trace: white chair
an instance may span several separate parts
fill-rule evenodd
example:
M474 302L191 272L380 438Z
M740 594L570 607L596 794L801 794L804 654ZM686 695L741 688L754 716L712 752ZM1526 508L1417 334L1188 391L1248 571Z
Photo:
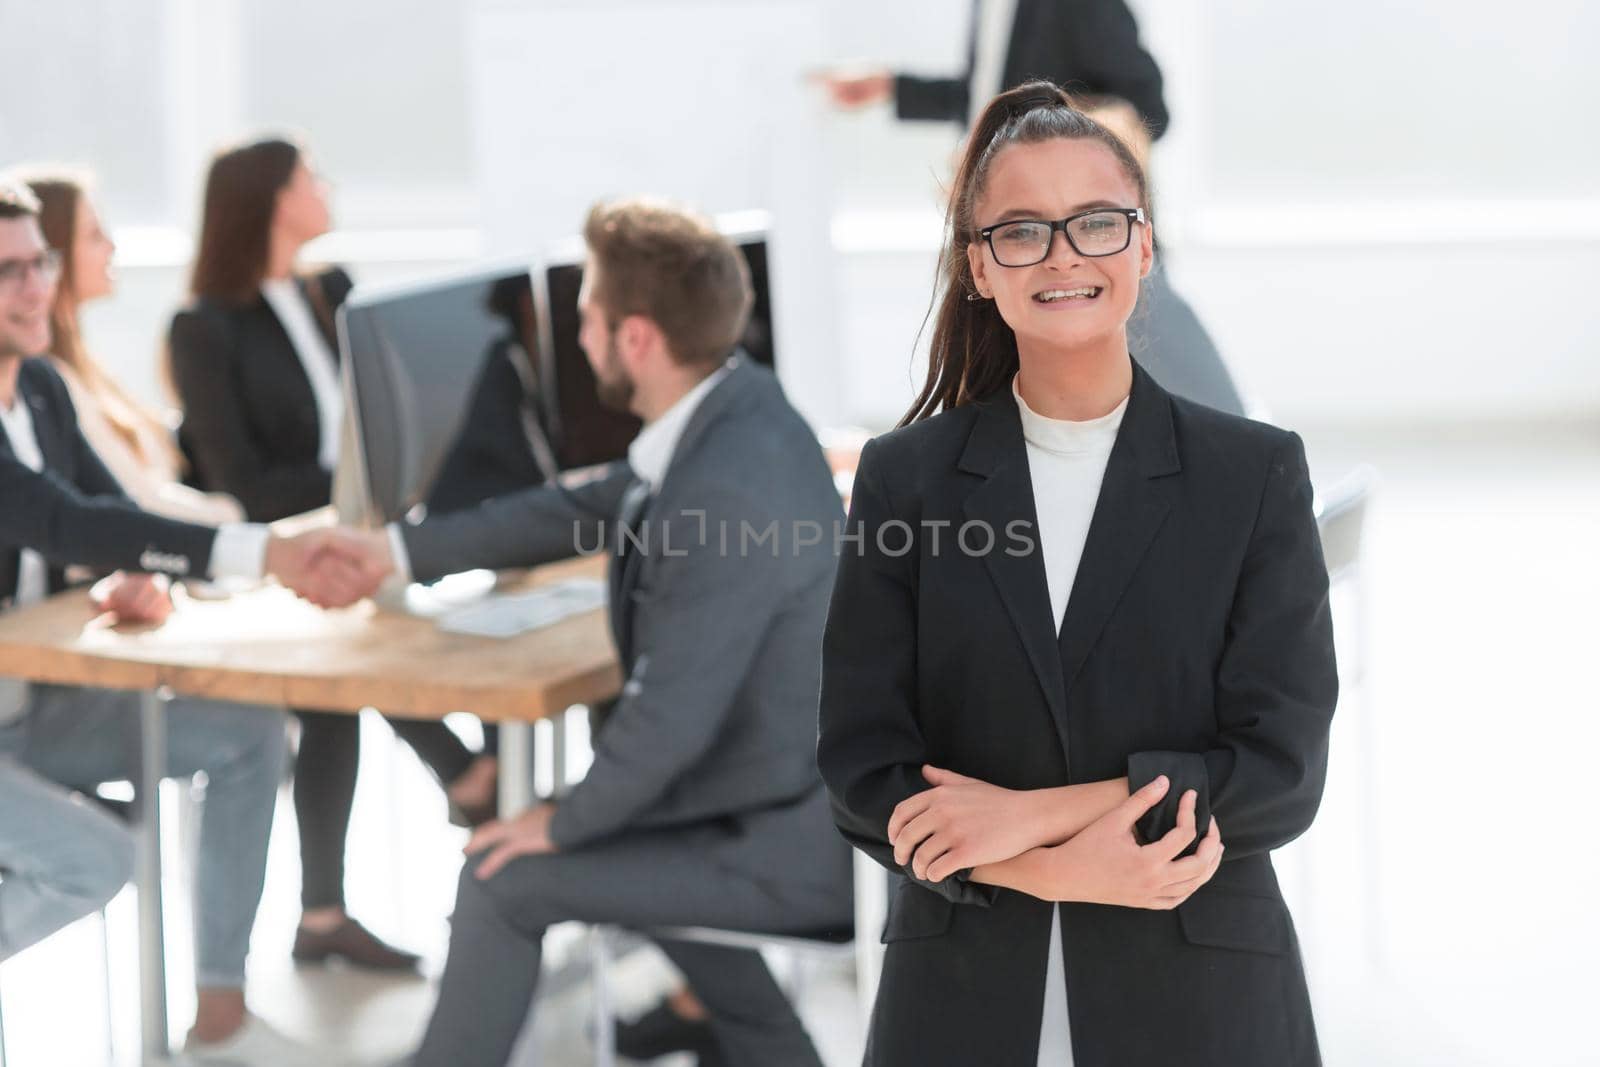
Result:
M0 990L0 1067L8 1067L8 1058L6 1053L4 1027L3 998L3 990Z
M1341 682L1364 683L1370 659L1367 597L1363 579L1363 546L1368 509L1379 482L1377 470L1363 464L1345 474L1314 500L1314 511L1332 591L1340 588L1349 596L1346 620L1352 632L1345 646L1353 652L1354 665L1341 664ZM1364 692L1356 702L1346 702L1341 694L1342 715L1355 714L1354 734L1367 775L1377 764L1377 734L1371 697ZM1364 861L1370 866L1365 878L1366 914L1364 938L1368 953L1375 962L1381 958L1381 941L1377 919L1382 905L1377 853L1370 850ZM1378 840L1378 807L1370 782L1362 792L1360 820L1365 829L1366 841ZM1312 900L1317 882L1311 855L1301 855L1297 882L1303 900Z
M1331 584L1346 586L1352 599L1355 633L1355 667L1351 674L1352 680L1361 681L1367 667L1365 605L1361 568L1363 538L1368 507L1378 481L1377 474L1373 467L1362 465L1345 474L1324 494L1318 493L1313 506Z
M118 1062L115 1037L116 1027L115 1017L116 1001L113 989L110 924L106 906L91 915L98 925L98 940L101 950L102 993L106 1022L106 1063ZM194 869L198 848L199 805L190 782L184 780L179 794L180 802L174 810L181 851L189 871ZM96 794L88 794L86 798L117 819L131 824L135 817L133 802ZM0 1067L9 1067L5 1045L3 1012L0 1012Z

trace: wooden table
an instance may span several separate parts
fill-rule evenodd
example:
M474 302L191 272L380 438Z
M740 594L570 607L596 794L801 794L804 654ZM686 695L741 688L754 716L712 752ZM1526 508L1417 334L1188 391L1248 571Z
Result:
M367 706L395 715L430 718L464 710L501 724L501 810L522 808L532 800L531 726L540 718L557 722L570 706L606 700L620 691L620 673L604 610L594 610L506 640L442 632L428 619L380 610L368 601L344 610L321 611L273 585L222 600L179 598L178 609L161 627L114 627L94 613L81 589L0 616L0 675L44 682L142 692L137 816L142 1032L145 1056L162 1062L169 1054L162 919L158 786L165 773L164 699L177 695L355 713ZM516 582L523 589L567 578L604 576L604 559L590 557L537 568Z

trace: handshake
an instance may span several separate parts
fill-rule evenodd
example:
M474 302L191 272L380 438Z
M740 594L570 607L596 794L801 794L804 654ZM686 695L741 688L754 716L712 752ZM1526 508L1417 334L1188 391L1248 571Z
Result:
M341 608L372 595L395 568L387 533L383 530L361 530L345 527L314 529L294 536L273 536L268 543L263 570L304 599L322 608Z
M342 608L374 593L395 568L386 532L324 527L293 536L272 535L267 546L262 573L272 575L302 598L322 608ZM162 624L173 611L169 579L164 575L118 571L96 583L90 591L91 604L120 623Z

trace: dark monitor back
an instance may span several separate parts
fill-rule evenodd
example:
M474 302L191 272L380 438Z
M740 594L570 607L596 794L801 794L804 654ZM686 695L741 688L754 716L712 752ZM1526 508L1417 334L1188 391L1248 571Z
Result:
M568 470L624 458L630 443L642 425L633 415L612 411L599 402L595 376L579 343L578 295L584 271L581 261L549 266L544 273L549 327L549 361L545 374L555 387L545 394L552 404L546 414L559 467ZM775 370L774 333L767 239L763 236L734 239L749 263L754 298L751 313L741 344L753 360Z
M484 392L496 363L522 361L532 378L532 362L526 353L538 351L531 277L525 268L420 284L392 294L353 300L340 314L340 340L353 385L361 455L373 518L389 522L436 495L436 484L474 418L482 419ZM496 386L501 393L518 386L514 381ZM514 413L518 397L508 398Z

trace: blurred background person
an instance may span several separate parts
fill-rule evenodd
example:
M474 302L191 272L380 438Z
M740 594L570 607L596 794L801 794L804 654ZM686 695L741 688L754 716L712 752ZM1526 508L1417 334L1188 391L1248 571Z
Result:
M68 387L82 433L121 486L144 509L175 518L210 524L239 521L244 515L239 503L224 493L202 493L181 481L184 464L168 420L119 384L87 348L78 318L83 305L113 295L115 284L112 263L115 247L90 196L89 177L68 170L28 167L20 173L41 204L40 223L46 242L61 255L61 272L50 314L50 346L48 353Z
M504 280L491 290L487 310L506 321L506 332L490 344L455 443L446 458L426 502L429 514L437 515L467 509L499 495L544 484L559 468L550 437L537 368L537 326L532 289L526 278ZM491 782L496 780L500 730L494 723L483 722L483 754L475 764ZM452 802L452 821L465 825L480 824L489 810L486 798L479 807L467 811Z
M536 363L537 335L532 288L525 277L502 280L489 293L488 310L506 323L505 333L490 344L454 445L444 463L426 502L430 515L465 509L506 493L543 484L558 468L551 442Z
M973 0L965 69L960 75L926 77L880 69L829 71L823 78L836 105L853 108L892 100L899 119L951 121L965 129L989 98L1033 78L1044 78L1075 92L1113 95L1125 101L1150 125L1152 136L1160 138L1168 124L1161 71L1139 40L1137 23L1124 0Z
M343 409L333 317L352 289L350 276L337 267L306 274L298 263L304 245L330 229L329 191L299 145L275 137L224 150L212 161L204 192L201 229L191 276L191 303L174 315L169 332L170 375L185 414L180 438L203 487L237 496L251 521L270 522L328 505ZM359 761L359 721L356 716L297 709L301 732L293 787L302 866L302 916L292 952L297 960L314 963L338 956L358 965L383 970L411 970L418 957L385 944L345 911L344 856ZM480 820L489 816L494 796L494 760L477 758L442 722L394 719L391 723L445 786L453 804Z
M1140 40L1136 21L1124 0L974 0L964 70L960 75L927 77L881 69L835 69L820 78L834 104L847 110L891 101L898 119L954 122L964 131L983 102L1030 79L1043 78L1068 89L1082 109L1122 137L1148 171L1150 145L1167 131L1169 120L1160 68ZM1233 414L1242 414L1246 406L1217 348L1191 307L1173 290L1158 249L1156 264L1145 281L1129 330L1131 351L1163 386L1180 395Z

